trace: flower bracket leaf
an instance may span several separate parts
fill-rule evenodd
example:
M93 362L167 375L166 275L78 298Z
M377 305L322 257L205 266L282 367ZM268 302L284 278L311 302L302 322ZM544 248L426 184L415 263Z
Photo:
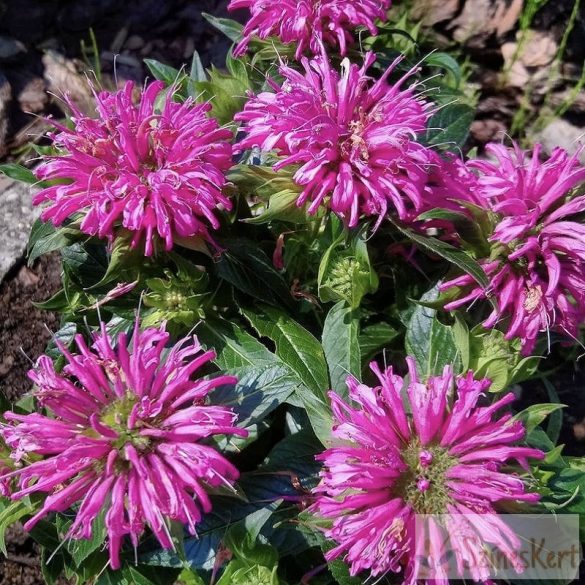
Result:
M359 342L359 319L355 311L350 308L343 302L339 302L331 308L325 320L323 331L323 348L329 368L332 389L342 397L347 398L347 390L345 382L349 374L359 379L361 368L361 354Z

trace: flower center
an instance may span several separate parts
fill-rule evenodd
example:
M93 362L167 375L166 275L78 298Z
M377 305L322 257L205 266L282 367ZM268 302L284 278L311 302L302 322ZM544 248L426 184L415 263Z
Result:
M398 480L395 487L398 493L411 506L416 514L444 514L452 498L446 485L446 472L457 463L457 459L449 454L447 450L439 445L433 444L422 447L416 439L407 445L402 454L402 459L408 468Z
M523 304L525 309L530 313L534 311L537 307L541 306L543 294L540 286L535 286L537 287L527 288Z
M342 155L351 160L360 159L364 162L368 162L369 158L369 151L367 143L363 137L363 133L365 128L365 121L361 115L360 119L352 120L349 124L348 132L343 135L340 147Z
M131 393L127 393L123 398L115 401L101 412L100 423L117 433L119 437L113 440L113 445L117 450L122 450L127 443L131 444L140 452L147 451L151 445L150 439L139 434L141 424L128 425L128 422L131 414L137 402L137 396Z

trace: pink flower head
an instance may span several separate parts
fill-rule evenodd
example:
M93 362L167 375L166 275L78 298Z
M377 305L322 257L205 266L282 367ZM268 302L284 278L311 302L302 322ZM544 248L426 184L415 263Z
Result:
M51 512L62 512L76 505L76 517L65 538L91 539L93 521L104 511L112 569L120 567L120 550L124 536L129 535L134 548L147 525L165 549L173 546L167 527L167 520L182 522L193 535L197 524L212 507L206 488L231 487L238 476L238 470L208 442L209 437L228 434L246 436L247 432L234 426L236 417L230 408L210 405L206 399L211 390L221 385L235 383L236 379L229 376L193 380L192 375L214 358L213 350L203 353L197 339L185 338L169 350L164 349L170 337L163 327L140 330L136 326L130 351L125 334L121 334L115 350L102 324L101 332L95 335L92 347L88 347L81 336L75 337L79 353L73 355L61 343L58 347L68 361L61 374L56 372L50 359L43 355L29 375L37 386L36 398L52 415L6 413L5 418L13 423L3 428L2 434L15 460L24 464L29 454L34 455L33 462L10 474L18 477L19 487L11 496L18 499L35 492L48 493L43 506L24 526L29 529Z
M475 205L481 205L484 201L479 192L477 176L461 158L449 153L440 155L436 153L434 163L429 176L428 194L425 200L425 207L424 211L436 208L440 208L461 211L461 206L459 202L471 203Z
M303 74L281 63L280 72L285 79L282 87L273 82L274 93L265 92L250 100L236 119L242 121L247 135L237 147L240 151L255 146L285 157L274 166L275 170L294 164L301 164L294 176L294 181L303 188L297 205L310 201L309 213L315 213L321 205L326 205L343 219L351 227L356 225L361 214L378 217L378 225L390 209L395 209L403 220L411 216L411 208L421 211L429 166L434 160L432 152L416 141L416 134L425 130L432 106L415 93L416 83L405 89L400 89L412 71L392 85L386 79L401 59L396 60L379 80L374 82L365 72L376 58L369 52L361 68L344 58L340 73L332 68L325 54L312 60L302 58Z
M313 53L318 54L323 43L338 49L342 56L346 55L348 45L353 44L352 32L358 27L366 27L373 36L377 34L375 19L386 21L387 12L391 4L391 0L231 0L228 10L249 9L252 16L243 29L243 37L234 51L234 56L240 56L245 53L252 37L257 36L263 40L271 36L277 36L283 43L296 45L296 57L298 60L308 47Z
M37 169L37 177L42 180L56 180L57 184L44 189L35 196L34 204L50 203L40 216L58 226L78 212L82 215L81 232L113 240L115 228L120 225L134 233L132 247L144 239L145 255L153 254L155 236L162 238L167 251L173 247L173 238L199 236L209 239L208 225L215 229L220 225L213 212L221 205L227 209L231 208L230 200L221 192L226 180L224 174L231 165L232 151L230 130L218 128L217 121L207 115L211 107L209 103L195 104L190 98L179 104L165 93L165 84L157 81L148 85L142 93L138 105L133 101L134 87L132 81L116 93L102 92L95 96L99 119L88 118L69 101L74 130L58 125L59 131L51 137L61 154L48 157Z
M490 282L489 290L483 288L467 275L445 282L442 286L443 291L458 286L465 291L461 297L445 306L447 310L452 310L481 298L492 297L497 305L483 325L491 329L503 320L507 339L520 338L525 355L533 350L539 333L553 331L576 339L580 325L585 322L585 226L577 217L585 211L585 195L576 190L585 180L585 168L578 161L578 154L571 156L563 149L556 148L547 162L539 162L540 145L536 146L530 157L516 145L511 149L497 143L485 147L495 160L474 160L467 164L478 172L478 192L487 208L495 216L495 227L491 237L492 255L481 262Z
M454 378L451 366L446 367L442 375L431 377L424 384L418 379L412 357L408 358L409 382L394 373L391 367L382 372L374 362L370 366L380 383L373 389L349 376L347 383L352 404L345 403L336 393L330 393L334 418L333 437L339 442L318 457L324 464L320 483L314 490L316 498L311 511L332 522L324 533L337 545L325 555L329 561L344 555L353 576L368 568L373 576L403 572L405 585L416 583L420 559L420 545L431 539L431 552L428 559L432 564L444 555L439 546L443 540L432 533L440 528L431 521L426 526L426 534L415 534L415 521L423 515L448 515L448 522L466 526L469 535L461 546L452 538L451 543L458 565L471 559L482 550L485 542L495 544L511 561L520 543L496 513L496 504L503 501L536 502L539 495L526 492L524 480L518 475L501 469L514 460L526 467L526 457L544 457L541 451L516 445L525 435L525 428L508 413L496 418L497 411L515 399L512 393L488 406L478 406L478 402L491 383L487 380L475 380L472 372ZM478 581L487 579L485 568L478 567L472 577ZM484 520L477 526L468 520L471 514Z

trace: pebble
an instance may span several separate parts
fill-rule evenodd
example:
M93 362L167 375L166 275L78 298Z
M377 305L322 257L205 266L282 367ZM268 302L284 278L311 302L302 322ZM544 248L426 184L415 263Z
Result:
M43 79L39 77L35 77L27 81L25 85L17 96L17 100L23 112L38 113L39 114L45 111L48 104L49 98L46 89L45 83Z
M32 201L32 188L28 185L11 181L2 176L0 180L0 281L24 254L30 230L34 221L40 212L39 208L33 208Z
M6 153L6 141L8 134L8 124L9 120L8 117L10 105L12 98L12 92L10 84L5 76L0 71L0 158Z
M543 130L534 137L535 141L540 141L546 154L550 156L554 148L560 146L573 155L585 142L585 133L583 129L575 126L566 120L562 119L555 119L548 124ZM585 164L585 152L582 151L580 157L581 164Z
M11 37L4 36L0 35L0 62L5 61L11 61L18 57L21 53L26 52L26 48L23 43Z
M138 35L131 35L126 41L125 48L132 51L136 51L142 49L145 45L144 39Z

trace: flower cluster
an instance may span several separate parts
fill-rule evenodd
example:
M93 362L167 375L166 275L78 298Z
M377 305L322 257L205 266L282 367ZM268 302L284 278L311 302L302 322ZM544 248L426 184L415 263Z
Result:
M50 359L43 355L30 375L37 387L34 397L49 413L18 414L8 411L4 417L11 422L2 429L2 436L12 450L15 463L30 463L9 474L18 478L20 486L11 493L15 500L33 493L48 493L41 508L24 526L28 530L51 512L63 512L77 504L76 516L65 538L91 538L94 520L104 512L112 568L119 568L122 540L127 534L135 548L147 525L164 548L174 547L166 524L169 519L182 522L193 535L203 513L211 511L211 502L206 490L210 488L231 487L239 475L237 469L206 440L217 435L247 435L245 431L234 426L235 416L229 408L206 404L207 395L216 387L237 382L232 376L192 379L192 375L215 357L212 351L203 352L196 339L185 338L165 353L169 335L164 328L140 330L136 327L129 352L125 334L121 334L116 349L102 324L101 331L94 336L93 347L88 347L80 335L76 339L79 354L71 354L61 343L58 347L68 362L62 374L56 372Z
M413 211L422 211L429 170L437 161L432 151L417 142L414 136L424 130L432 111L432 105L416 94L416 83L404 89L403 85L412 71L391 85L387 80L400 61L395 61L378 81L373 80L365 73L375 60L373 54L368 53L361 68L344 59L340 73L333 68L324 54L311 60L302 58L303 73L281 63L280 73L284 79L282 86L272 83L274 92L265 92L250 100L236 119L242 122L246 137L237 145L239 150L255 147L268 151L273 150L283 158L274 165L275 171L290 165L301 165L294 175L294 181L303 188L298 200L299 207L309 201L308 213L314 213L324 204L341 217L351 227L356 226L361 215L376 216L378 225L390 210L396 210L402 219L411 218Z
M352 32L358 27L366 27L373 36L377 33L375 19L386 20L386 14L391 4L390 0L232 0L229 6L229 10L248 9L252 15L245 25L242 38L234 51L235 56L240 56L246 52L251 39L255 36L264 39L276 35L284 44L294 44L296 48L296 58L299 59L307 49L318 54L323 43L337 48L342 56L346 55L348 45L353 43Z
M490 281L489 289L482 288L468 275L449 280L442 285L443 291L457 287L465 291L460 297L446 305L446 309L453 310L481 298L493 298L496 306L484 324L487 328L503 323L507 330L506 339L521 338L525 354L532 351L540 333L553 331L576 339L579 326L585 322L585 227L576 217L585 211L585 194L577 188L585 182L585 168L578 162L578 153L572 156L558 147L547 161L540 162L540 146L536 146L530 156L518 147L508 148L502 145L491 144L486 147L494 160L473 160L467 165L478 173L476 190L478 198L496 220L490 240L492 247L491 256L480 261Z
M413 359L408 357L409 377L408 383L389 368L382 372L374 362L371 367L380 384L372 388L349 377L347 383L352 404L347 403L334 393L330 394L335 423L332 435L338 443L317 457L325 463L321 482L315 489L316 501L311 510L332 522L324 534L338 544L325 555L330 560L342 556L350 564L352 576L370 568L372 576L404 572L404 584L415 584L420 560L420 547L430 535L415 535L416 515L447 515L457 566L464 566L475 558L485 542L493 543L514 566L519 541L496 513L498 503L504 501L537 502L539 495L527 492L522 476L502 470L505 464L516 461L525 468L527 458L541 458L545 455L539 450L516 445L526 434L523 425L508 414L496 418L496 413L515 398L510 393L489 406L479 406L478 402L491 383L487 380L474 380L472 372L454 378L451 367L446 367L442 375L430 377L424 384L418 379ZM474 580L486 580L488 572L472 562ZM431 532L440 529L429 523L431 546L439 546L444 540ZM460 534L463 525L466 533L465 542L453 541L453 534ZM430 564L443 557L445 551L433 550ZM404 404L402 392L405 385L408 407ZM479 514L483 522L474 522Z
M231 132L218 126L217 120L209 116L210 103L194 104L190 98L180 104L172 99L172 89L167 91L163 82L153 82L143 90L138 104L134 103L135 88L131 81L117 93L101 92L95 97L99 119L90 118L78 110L72 102L67 102L73 113L74 130L55 123L59 131L51 137L60 153L45 160L36 170L37 178L55 183L36 194L34 204L49 203L41 217L58 226L76 214L81 214L81 232L113 240L116 228L121 226L133 233L132 246L136 246L143 240L145 253L148 257L154 253L156 235L162 240L167 251L172 248L174 239L196 236L210 239L209 226L217 230L219 223L213 212L219 207L231 209L231 201L221 192L226 182L224 173L230 168L232 159Z
M104 524L111 569L126 571L127 554L151 533L165 550L183 544L170 530L174 521L194 536L217 496L235 490L240 468L264 460L251 477L240 480L245 498L234 498L234 523L199 556L224 581L279 583L277 551L244 530L250 513L270 513L297 488L310 502L308 511L333 545L325 559L347 561L352 577L362 573L415 585L423 568L433 568L428 583L448 583L443 558L453 559L459 576L487 582L490 568L476 562L488 544L518 572L520 540L499 513L504 509L531 510L543 495L568 506L574 497L552 480L564 463L531 474L527 460L544 458L519 417L507 411L515 396L495 394L520 379L539 359L526 357L549 331L574 339L585 320L585 167L561 148L543 163L539 145L529 154L516 146L488 145L488 159L470 160L444 152L448 140L465 141L454 123L441 135L436 126L462 108L437 116L451 92L431 100L458 75L445 58L424 61L425 67L453 70L433 88L423 80L424 66L405 66L406 56L397 57L382 74L373 51L354 63L350 46L363 29L377 35L376 22L385 20L392 0L231 0L229 7L252 12L233 55L243 55L254 38L277 37L296 52L296 62L279 60L277 78L252 69L265 66L268 49L252 60L227 58L227 71L202 72L195 54L192 79L181 71L170 87L159 81L95 94L97 117L88 116L69 101L72 125L55 124L52 151L34 172L43 186L33 200L44 207L41 219L85 235L65 252L64 289L44 305L64 311L66 323L99 323L90 340L78 334L68 347L58 340L59 362L42 355L30 373L36 412L6 412L0 427L0 495L27 502L13 505L17 514L30 512L26 530L57 512L71 519L63 539L92 539ZM409 356L404 377L380 366L384 343L424 348L435 327L451 332L447 354L458 352L467 372L457 375L454 363L422 380ZM330 392L333 430L327 427L331 412L317 400L301 417L289 410L290 395L302 387L319 395L347 367L359 371L372 358L373 387L348 376L349 399ZM328 447L316 459L322 464L319 483L310 493L280 461L303 441L299 454L313 461L313 433ZM434 315L439 309L456 310L490 299L495 307L481 327L474 311L458 313L451 328ZM416 266L427 281L404 282L415 272L389 261L392 250L410 250L406 258L416 264L423 249L436 255ZM259 448L247 440L245 454L221 449L234 437L248 437L237 414L257 431L267 429ZM218 340L219 359L191 336L174 343L174 334L194 326L202 319L201 336ZM100 551L79 562L69 550L62 558L66 573L90 574ZM34 230L31 245L35 252L66 243L51 230ZM403 306L428 283L443 295L421 297L425 318ZM117 237L157 261L111 253ZM224 255L215 263L203 255L218 229ZM124 328L137 298L146 313L115 340L112 331ZM266 442L281 436L284 417L296 428L266 458ZM490 285L481 287L470 275L457 276L456 267L468 269L482 282L481 267ZM536 425L552 408L524 412ZM339 354L357 343L363 358ZM73 261L92 250L97 263ZM236 24L217 21L231 38ZM401 317L407 333L386 322ZM229 370L215 376L211 360ZM390 47L383 37L366 47ZM186 547L176 551L181 562L190 555ZM272 267L264 251L275 246ZM286 360L283 343L295 346ZM296 567L283 573L297 581ZM553 449L546 465L560 454Z

